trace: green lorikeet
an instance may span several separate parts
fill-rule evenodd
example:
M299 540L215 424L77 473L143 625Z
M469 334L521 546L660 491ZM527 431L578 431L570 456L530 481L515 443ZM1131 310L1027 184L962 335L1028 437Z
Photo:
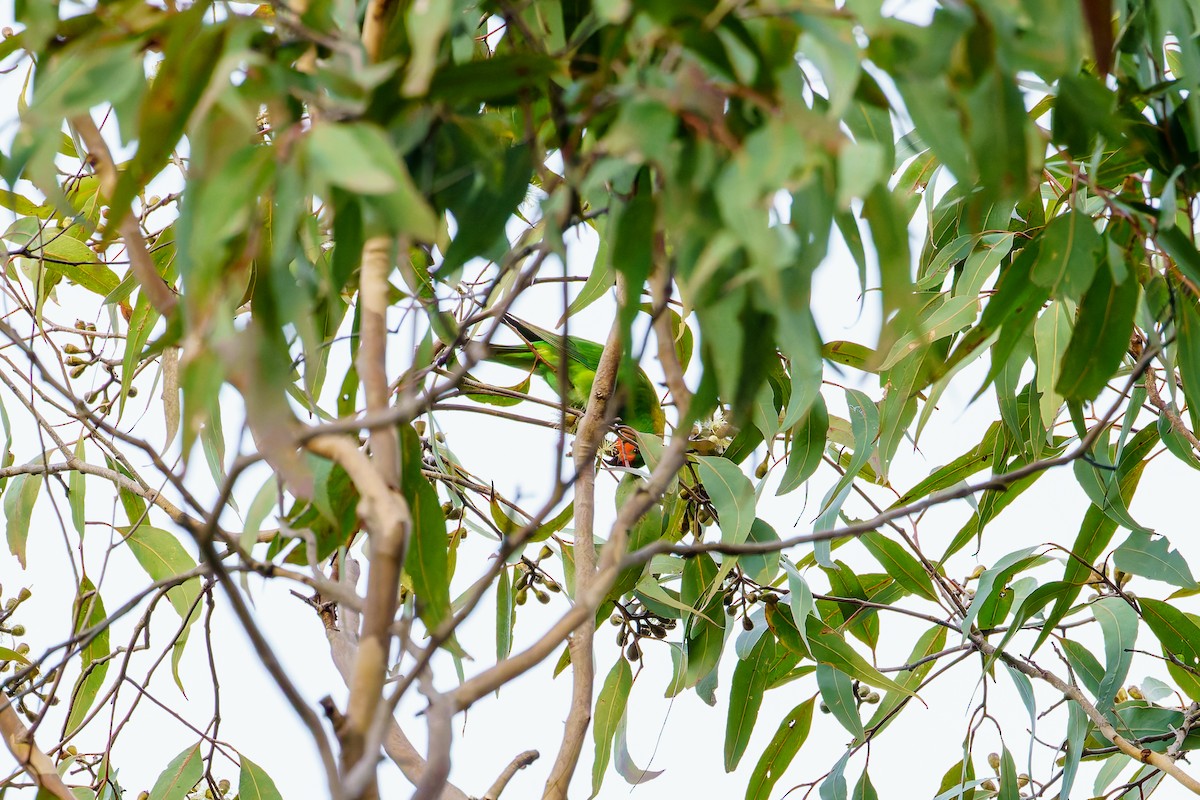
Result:
M559 365L564 352L566 356L567 393L566 401L569 406L579 409L586 409L603 350L602 344L571 336L564 337L507 315L504 321L528 343L517 345L491 345L487 360L504 365L538 373L557 394L560 389ZM644 371L638 368L631 386L619 378L614 398L619 404L617 412L621 425L636 431L663 437L665 429L666 418L654 385ZM619 431L616 462L627 466L641 463L636 442L627 434L622 436Z

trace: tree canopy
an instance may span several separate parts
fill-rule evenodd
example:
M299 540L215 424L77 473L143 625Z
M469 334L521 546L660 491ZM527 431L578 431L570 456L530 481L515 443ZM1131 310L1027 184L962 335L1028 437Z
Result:
M502 792L582 797L622 780L674 796L677 777L635 767L626 727L654 723L629 699L635 681L668 674L653 694L695 694L716 707L703 749L743 776L745 797L876 798L871 752L911 752L888 728L950 693L970 700L951 751L921 752L937 798L1142 797L1163 783L1200 793L1200 775L1184 758L1200 740L1200 621L1183 529L1147 528L1134 492L1156 458L1193 481L1200 457L1200 261L1196 240L1200 171L1200 14L1185 0L971 0L933 4L915 21L877 0L490 0L90 3L19 0L0 50L17 109L0 151L6 263L0 332L1 485L7 542L0 630L0 732L17 766L5 782L44 797L113 800L139 791L122 783L125 722L170 697L159 666L187 693L187 660L203 664L216 705L210 716L171 722L186 748L157 768L150 799L280 797L275 781L247 755L263 731L220 728L222 642L211 635L214 608L228 609L311 741L330 798L379 797L378 770L399 768L419 798L498 798ZM473 705L528 703L510 683L533 669L571 686L557 753L524 752L518 725L498 776L449 771ZM1018 530L1010 522L1048 474L1071 475L1083 502L1041 509L1052 525ZM276 651L280 635L335 665L345 684L312 695ZM291 590L322 629L273 631L258 601ZM864 320L841 340L821 308L847 301L813 288L822 273ZM503 488L534 463L553 465L533 500ZM921 464L921 443L942 436L957 448L943 464ZM799 755L830 737L849 744L826 764ZM33 585L58 600L53 616L25 614ZM964 405L987 417L977 437L956 436ZM996 710L992 686L1019 697L1027 719ZM502 458L486 460L467 441L482 437ZM419 696L420 717L392 713Z

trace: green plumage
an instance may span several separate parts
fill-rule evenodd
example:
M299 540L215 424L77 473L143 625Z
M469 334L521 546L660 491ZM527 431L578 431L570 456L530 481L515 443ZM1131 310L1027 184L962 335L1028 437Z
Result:
M565 352L566 357L567 405L579 409L586 409L603 350L602 344L574 337L564 337L509 316L505 320L529 344L511 345L492 345L488 360L504 365L536 372L557 394L560 390L559 364ZM620 404L616 412L621 424L640 432L663 436L665 429L666 419L655 387L644 371L638 367L631 386L619 376L615 398Z

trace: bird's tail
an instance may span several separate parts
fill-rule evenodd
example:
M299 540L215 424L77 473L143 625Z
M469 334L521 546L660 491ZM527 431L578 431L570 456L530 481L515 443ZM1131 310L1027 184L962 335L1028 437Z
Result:
M527 345L502 345L490 344L488 349L487 361L519 369L532 370L537 363L539 358L537 353Z

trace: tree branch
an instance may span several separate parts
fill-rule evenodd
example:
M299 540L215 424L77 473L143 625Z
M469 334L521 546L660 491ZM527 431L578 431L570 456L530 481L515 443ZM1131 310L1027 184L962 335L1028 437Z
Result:
M523 752L514 758L506 767L483 796L480 800L498 800L509 782L518 771L528 766L540 757L540 753L536 750L529 750Z
M60 800L75 800L74 796L58 774L49 756L38 748L31 733L20 719L18 714L6 695L0 692L0 731L6 746L17 762L18 766L32 779L39 788L48 792Z
M343 769L350 770L361 758L374 758L375 754L363 752L377 704L381 701L391 642L391 626L395 616L404 551L411 525L411 517L406 500L388 485L367 456L360 451L355 440L340 436L318 436L307 443L309 450L341 464L360 493L358 512L370 537L371 559L363 616L363 629L358 644L344 731L340 731Z
M1077 703L1101 734L1113 742L1121 752L1137 761L1151 766L1164 772L1195 794L1200 794L1200 782L1178 767L1174 760L1167 755L1137 746L1120 735L1111 723L1083 694L1077 687L1064 681L1056 675L999 650L998 656L1008 665L1030 677L1045 681L1064 695L1067 699ZM981 652L988 656L997 653L997 648L989 644L978 634L972 634L972 638Z
M1194 450L1200 451L1200 440L1184 423L1180 416L1170 404L1163 400L1158 390L1157 383L1157 377L1152 367L1146 367L1145 386L1147 396L1155 407L1167 418L1172 428L1190 444Z
M587 408L578 428L573 448L576 473L574 504L574 550L576 595L587 595L595 577L596 561L594 518L596 455L605 433L608 405L614 391L623 348L623 328L619 313L612 325L594 377ZM594 613L589 613L572 632L569 643L573 679L571 705L564 727L563 740L547 781L543 796L547 800L565 800L571 777L574 773L591 718L594 677L593 639L595 632ZM624 306L625 295L623 278L618 276L618 304Z
M335 624L331 617L323 616L332 659L337 670L348 687L352 684L356 658L360 616L354 608L339 604L340 626ZM426 770L426 761L417 750L394 717L389 714L383 744L384 753L395 763L407 780L415 786L420 785ZM360 576L360 567L354 559L347 558L341 583L352 588ZM453 784L445 783L440 796L441 800L469 800L468 796Z

